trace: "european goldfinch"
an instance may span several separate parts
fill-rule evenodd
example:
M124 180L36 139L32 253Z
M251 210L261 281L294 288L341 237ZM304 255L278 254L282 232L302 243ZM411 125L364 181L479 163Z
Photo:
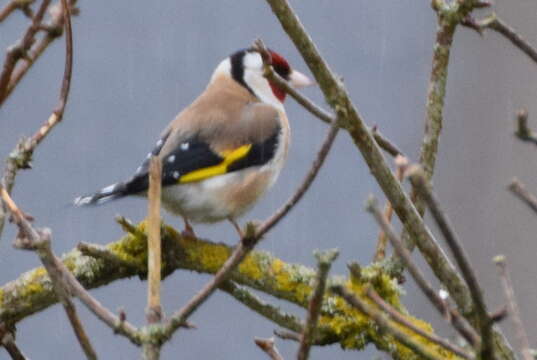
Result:
M254 49L239 50L222 61L215 70L205 91L190 105L180 112L162 133L154 148L129 180L110 185L93 194L79 197L75 201L75 205L99 204L129 195L146 195L148 184L149 158L156 155L162 160L162 206L172 213L182 216L185 222L185 232L194 235L190 222L201 223L212 223L227 219L240 231L235 220L253 206L276 180L286 160L290 141L290 128L283 104L286 94L283 90L263 76L264 70L262 56ZM291 68L286 60L274 51L270 51L274 70L296 88L312 85L312 81L301 73Z

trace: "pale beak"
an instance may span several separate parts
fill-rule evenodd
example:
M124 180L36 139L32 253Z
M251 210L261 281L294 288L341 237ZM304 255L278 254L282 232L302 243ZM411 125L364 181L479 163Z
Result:
M309 86L315 85L315 82L313 81L305 75L293 69L289 75L289 82L292 87L297 89Z

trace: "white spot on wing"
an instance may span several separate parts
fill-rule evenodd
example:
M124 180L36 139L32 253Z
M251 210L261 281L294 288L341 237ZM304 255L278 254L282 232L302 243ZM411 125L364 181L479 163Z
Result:
M163 140L161 139L157 141L156 146L158 147L162 146L163 142Z
M445 290L444 289L440 289L438 293L439 297L443 300L445 300L449 297L449 293Z
M180 146L181 150L186 151L189 149L190 144L187 142L182 142Z
M87 204L91 201L91 197L90 196L84 197L80 196L75 199L74 200L74 205L77 206L82 206Z
M152 153L148 153L146 157L148 159L150 159L152 155Z
M170 163L173 163L175 160L175 155L171 155L171 157L170 155L167 161Z
M101 193L112 193L115 189L117 185L118 184L113 184L111 185L110 185L106 187L101 190Z
M142 166L139 166L136 170L136 174L137 174L141 173L142 169Z
M172 175L174 179L178 179L180 175L181 174L177 171L174 171Z

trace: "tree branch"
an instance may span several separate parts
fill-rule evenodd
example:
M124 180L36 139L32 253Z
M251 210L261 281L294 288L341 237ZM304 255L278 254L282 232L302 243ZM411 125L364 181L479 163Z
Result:
M426 173L419 166L409 170L408 175L415 190L428 206L456 261L469 288L475 306L482 342L480 357L484 359L495 359L494 351L492 328L493 322L490 318L482 291L473 268L461 243L454 231L445 213L441 208L438 200L426 178Z
M401 259L418 286L424 294L435 307L445 320L451 323L454 327L472 346L476 348L480 346L481 340L479 336L468 322L461 316L457 310L451 308L437 293L428 282L423 274L413 261L410 253L403 245L402 241L398 238L393 229L380 210L374 198L370 198L367 203L367 210L372 213L376 221L387 236L399 258Z
M269 356L271 360L284 360L279 353L277 348L275 347L273 338L268 339L264 339L256 338L254 341L257 346Z
M301 338L297 356L297 360L308 360L310 348L316 336L317 323L320 313L326 286L326 281L331 265L338 255L338 251L334 249L326 251L314 253L318 263L317 275L316 276L314 290L310 299L308 307L308 314Z
M531 193L527 190L525 185L516 178L514 178L508 187L509 190L535 212L537 212L537 197Z
M17 172L21 169L27 169L31 167L31 160L34 151L37 147L51 131L54 126L62 120L69 94L72 72L73 54L71 18L69 8L65 0L61 0L64 5L61 18L66 30L66 48L65 65L58 103L47 120L33 136L29 139L22 139L8 157L6 165L0 184L9 194L14 186L14 182ZM0 235L2 233L5 221L5 211L3 206L0 206ZM43 15L39 13L48 0L44 0L38 14L34 17L33 26L39 25ZM1 88L0 89L0 106L2 101ZM37 19L39 15L41 19Z
M495 256L494 261L498 268L503 289L507 299L508 307L515 329L515 334L519 343L521 353L524 360L534 360L530 347L528 337L522 321L518 305L516 301L511 279L507 267L505 256Z
M383 300L374 290L368 288L367 294L369 298L395 321L400 324L410 329L421 336L427 338L428 340L465 359L472 360L474 359L473 355L469 354L461 348L438 336L433 333L427 333L409 321L400 313L394 308Z
M477 21L469 16L462 24L477 31L481 35L485 29L491 29L502 35L512 43L516 47L529 57L532 60L537 63L537 50L531 45L511 27L509 26L494 13L479 21Z
M24 33L21 40L15 45L8 49L4 62L2 71L0 74L0 103L6 98L6 91L13 71L18 61L22 58L26 56L26 53L30 48L34 40L35 34L39 31L39 27L50 3L50 0L43 0L37 12L33 18L31 23Z
M49 229L36 230L26 218L24 214L17 206L4 188L0 187L0 191L2 200L6 205L19 229L19 233L14 244L18 248L36 251L52 282L54 291L58 299L62 304L76 336L87 358L91 360L97 359L96 354L78 316L75 306L71 300L68 288L63 281L62 263L56 257L53 253L50 246L51 236Z
M334 286L330 288L336 295L340 296L351 306L363 313L370 318L385 332L391 335L397 340L409 348L415 353L428 360L441 360L445 358L432 353L429 349L416 342L396 327L391 324L386 317L386 315L375 309L362 300L356 297L341 286Z

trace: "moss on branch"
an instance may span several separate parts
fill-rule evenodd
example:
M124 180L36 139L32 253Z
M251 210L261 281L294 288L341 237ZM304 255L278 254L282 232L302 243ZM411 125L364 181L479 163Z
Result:
M230 277L232 281L258 290L306 308L315 276L314 270L299 264L289 264L265 251L253 251ZM146 275L147 249L144 235L145 223L141 223L137 235L130 234L106 246L111 253L120 258L123 262L111 261L84 256L79 250L73 250L63 256L62 260L68 268L88 290L105 285L122 278L137 276L143 279ZM330 332L324 337L339 343L346 349L360 349L369 343L374 343L379 349L390 352L397 359L418 359L408 348L394 341L390 335L380 333L374 322L346 304L344 300L331 294L325 294L319 325ZM167 276L177 269L191 270L201 273L215 273L230 255L232 248L227 245L203 240L195 240L181 237L172 227L163 226L163 275ZM8 283L0 288L0 322L13 324L35 313L43 310L57 302L51 283L44 269L40 267L22 274L19 278ZM368 299L365 294L366 288L372 286L385 300L404 313L407 313L400 301L400 290L394 281L377 265L361 269L359 276L355 275L348 278L338 277L329 278L328 285L341 284L361 298ZM401 329L444 359L451 359L456 357L409 330ZM409 315L408 319L428 332L432 331L430 325Z

